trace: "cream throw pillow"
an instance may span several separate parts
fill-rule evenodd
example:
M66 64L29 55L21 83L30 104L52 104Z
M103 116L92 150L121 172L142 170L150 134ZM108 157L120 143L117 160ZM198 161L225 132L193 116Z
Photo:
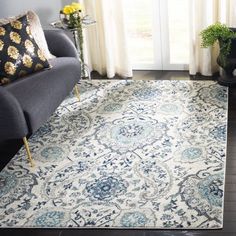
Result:
M3 19L0 19L0 25L3 25L8 23L26 14L28 15L28 17L30 25L31 33L34 38L35 41L39 47L43 52L47 60L54 58L56 57L52 55L49 50L48 47L44 33L40 22L39 18L36 13L32 11L28 11L28 12L15 17L11 17Z

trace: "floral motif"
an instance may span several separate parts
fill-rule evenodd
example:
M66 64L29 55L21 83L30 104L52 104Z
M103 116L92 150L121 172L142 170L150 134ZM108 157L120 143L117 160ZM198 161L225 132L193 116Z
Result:
M122 108L122 104L118 103L108 103L110 104L106 104L101 107L99 112L102 113L110 113L119 112Z
M192 147L185 149L182 153L182 157L185 159L194 160L199 158L202 154L203 153L201 149L199 148L193 147Z
M1 85L10 83L10 79L8 78L4 78L6 77L2 78L1 77L0 83Z
M165 132L167 129L166 125L163 123L154 124L157 123L150 118L148 120L142 119L125 119L115 120L112 124L108 123L104 128L103 124L96 135L100 143L107 147L120 152L125 152L128 150L134 150L138 148L142 148L142 147L155 141L161 141L164 136ZM110 142L109 147L106 143Z
M64 122L68 124L73 127L74 131L78 133L87 131L90 127L91 123L91 118L89 114L79 111L74 111L76 112L71 112L71 113L64 116Z
M11 24L12 27L18 30L21 30L22 28L22 23L18 20L14 20L16 21L12 21Z
M228 98L226 92L225 94L225 89L219 88L213 88L215 89L211 89L210 93L211 97L212 97L217 100L223 102L227 102Z
M29 55L25 54L24 55L22 59L23 63L25 67L30 68L32 67L33 61L31 57Z
M33 218L32 220L30 217L29 221L30 223L35 225L35 227L43 228L48 227L52 228L59 227L60 227L67 224L67 223L70 219L68 211L56 210L49 209L43 212L39 212L36 216L32 216Z
M128 138L133 138L133 137L142 135L142 134L144 131L144 127L138 124L132 123L127 125L126 125L122 127L120 127L118 135Z
M46 61L45 55L44 54L41 49L38 49L38 53L37 51L39 57L42 61Z
M87 183L86 190L90 197L96 200L104 201L105 200L110 200L120 195L123 195L127 190L127 184L124 180L115 178L111 176L103 178L96 180L94 183L88 184Z
M21 42L21 38L19 34L15 32L11 32L10 34L10 38L12 41L13 42L17 44L20 44Z
M143 123L143 124L132 122L133 123L129 123L119 126L112 127L111 137L117 141L119 143L126 144L127 142L130 144L134 144L142 138L142 139L146 137L150 134L152 130L152 126L148 126L148 125Z
M140 99L148 100L155 97L158 97L163 94L162 93L159 89L156 88L155 90L153 87L144 87L138 90L134 91L133 95Z
M9 75L14 75L16 71L16 66L11 62L6 62L4 66L5 72Z
M28 173L30 172L22 167L21 166L22 170L18 170L13 173L9 170L3 170L0 174L0 187L1 185L0 191L0 195L1 199L0 204L0 208L5 207L10 204L24 196L28 194L30 196L32 196L30 192L32 188L37 182L35 176L35 175Z
M13 46L9 46L8 48L8 52L7 50L9 56L13 59L15 59L16 60L19 56L19 52L17 48Z
M41 139L45 136L50 134L53 130L53 126L51 124L47 123L46 124L40 127L33 136L32 135L31 141L33 141L37 139Z
M6 32L6 30L2 27L0 27L0 36L4 36Z
M178 115L182 110L182 108L177 104L169 103L165 103L161 105L160 108L160 112L165 113L163 114L174 115Z
M216 103L224 105L226 102L227 104L228 97L226 92L227 88L217 87L213 85L211 85L211 86L203 88L200 91L200 95L207 103L207 101L212 103L212 104Z
M224 125L220 125L213 128L210 132L210 136L215 139L219 141L226 141L226 128L227 130L226 124L222 124Z
M222 210L223 200L223 183L224 179L222 173L218 173L213 175L209 175L209 173L202 171L204 172L199 174L186 177L181 186L181 196L186 203L190 208L194 209L201 215L206 215L210 218L216 218L220 216L218 214L222 215L223 208ZM207 177L204 176L207 175Z
M129 212L124 214L121 219L121 223L122 227L134 228L135 227L144 227L148 221L148 218L141 212Z
M121 228L148 228L150 227L155 228L155 226L157 222L153 208L152 209L146 208L132 208L128 209L122 209L121 213L116 218L114 224Z
M33 43L31 41L27 39L25 42L25 46L26 50L30 53L33 53L35 49Z
M0 197L1 197L8 193L14 188L15 188L18 182L16 176L12 175L11 176L8 172L4 171L0 173Z
M202 159L207 159L207 154L204 147L198 146L187 146L182 148L174 155L178 157L180 162L187 163L192 163L196 162L204 160Z
M20 70L19 75L19 77L23 77L27 75L27 71L23 70Z
M204 198L206 198L211 205L221 207L223 203L222 201L223 195L223 176L221 175L213 175L215 176L211 176L199 182L198 186L199 192L202 196Z
M36 219L35 222L36 226L41 227L53 227L58 226L61 222L61 221L64 217L64 212L54 211L50 212L45 213Z
M64 160L65 157L67 157L68 151L66 150L70 149L68 147L61 145L63 146L48 146L44 148L40 151L40 156L37 158L36 159L43 162L56 162Z
M43 65L39 63L37 63L35 67L35 71L39 71L43 69Z

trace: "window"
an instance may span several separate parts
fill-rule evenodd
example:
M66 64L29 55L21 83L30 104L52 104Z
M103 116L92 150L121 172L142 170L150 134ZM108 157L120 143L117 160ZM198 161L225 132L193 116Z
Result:
M183 70L188 69L189 55L189 0L125 0L126 19L129 37L129 47L134 69L172 70Z

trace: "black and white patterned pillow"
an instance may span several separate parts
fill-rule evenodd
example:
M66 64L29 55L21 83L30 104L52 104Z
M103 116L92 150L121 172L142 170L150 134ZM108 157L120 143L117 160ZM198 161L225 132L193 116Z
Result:
M17 79L29 74L42 70L46 68L50 68L49 62L47 60L42 51L38 46L31 34L28 19L26 15L7 24L0 26L0 85L7 84L16 80Z

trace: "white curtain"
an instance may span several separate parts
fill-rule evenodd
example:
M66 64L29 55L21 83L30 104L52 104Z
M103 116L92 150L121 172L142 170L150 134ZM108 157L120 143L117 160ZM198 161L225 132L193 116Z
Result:
M85 30L87 33L86 42L86 53L88 58L86 59L92 70L98 71L101 75L107 75L108 78L112 78L117 74L123 77L132 77L132 69L131 62L129 58L126 29L125 25L124 16L123 0L83 0L84 7L87 14L88 14L97 21L96 25L92 26Z
M236 0L190 0L190 74L194 75L198 72L206 76L210 76L219 69L217 65L216 60L218 52L218 48L214 47L213 49L205 49L201 48L201 40L199 34L202 30L208 26L217 22L224 23L231 27L236 27Z

